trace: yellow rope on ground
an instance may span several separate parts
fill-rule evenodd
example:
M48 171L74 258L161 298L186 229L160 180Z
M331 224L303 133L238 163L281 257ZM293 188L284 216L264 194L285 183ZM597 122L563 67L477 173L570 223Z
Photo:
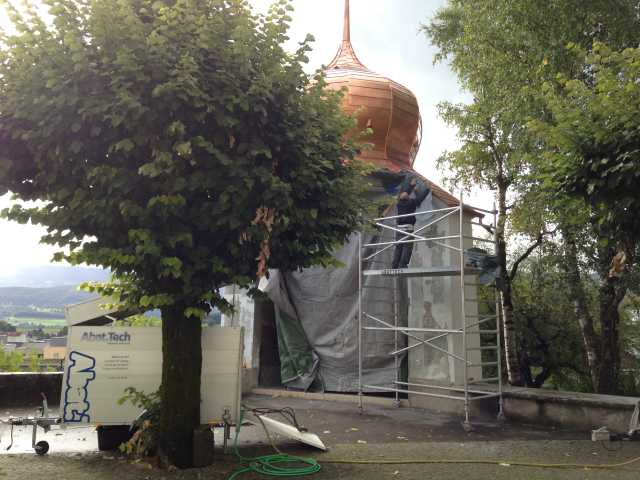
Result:
M321 459L322 463L339 464L378 465L400 465L423 464L479 464L505 466L512 466L542 468L557 469L614 469L640 462L640 456L627 461L615 464L552 464L521 462L519 461L514 462L505 460L349 460L337 459L333 460L324 458Z

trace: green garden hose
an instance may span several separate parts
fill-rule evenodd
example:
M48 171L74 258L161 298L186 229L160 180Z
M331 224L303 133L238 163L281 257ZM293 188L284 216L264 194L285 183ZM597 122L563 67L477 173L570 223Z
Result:
M297 477L311 475L320 471L321 466L314 458L293 456L280 452L273 441L268 430L262 422L259 415L255 415L261 423L273 448L276 450L276 454L267 455L250 458L244 457L239 453L238 446L238 439L240 430L244 417L245 411L241 410L240 417L236 424L234 444L235 453L238 457L246 466L238 470L231 475L228 480L234 480L244 473L254 472L259 474L276 477Z

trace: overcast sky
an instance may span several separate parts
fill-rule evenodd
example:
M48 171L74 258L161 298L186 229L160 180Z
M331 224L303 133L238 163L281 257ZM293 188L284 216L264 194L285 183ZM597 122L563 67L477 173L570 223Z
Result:
M433 65L434 49L419 29L446 0L351 0L351 32L352 42L359 59L370 69L401 83L413 91L419 100L423 122L423 141L415 166L418 172L438 183L442 183L444 174L436 170L435 161L444 151L456 149L456 131L448 127L437 117L436 104L441 101L464 102L467 98L460 89L455 77L445 65ZM342 37L344 0L292 0L295 10L290 33L292 48L310 32L315 38L309 66L310 72L332 60L341 42ZM38 244L43 230L33 226L23 226L0 220L0 267L5 274L20 267L48 264L51 257L53 249ZM491 195L487 192L479 192L473 197L478 207L490 207ZM258 10L265 10L272 0L250 0ZM10 204L7 197L0 197L0 209Z

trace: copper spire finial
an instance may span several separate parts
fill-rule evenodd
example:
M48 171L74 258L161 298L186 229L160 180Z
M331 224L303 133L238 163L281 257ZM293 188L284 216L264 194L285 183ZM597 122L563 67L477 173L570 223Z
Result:
M345 0L344 26L343 35L343 42L349 42L350 44L350 4L349 0Z
M368 70L360 61L357 57L352 46L350 36L350 4L349 0L345 0L344 24L343 37L342 43L335 57L327 68L332 69Z

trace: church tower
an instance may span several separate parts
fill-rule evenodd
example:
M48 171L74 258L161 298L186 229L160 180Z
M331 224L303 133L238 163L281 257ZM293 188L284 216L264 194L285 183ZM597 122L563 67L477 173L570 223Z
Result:
M327 88L336 89L346 88L343 107L346 112L350 114L357 111L358 125L359 131L370 127L374 132L366 141L373 144L373 149L362 152L360 158L377 166L394 172L412 169L421 142L421 118L418 103L414 94L405 87L368 69L356 56L350 37L350 10L349 0L345 0L344 26L343 39L336 56L326 68L325 72L326 76Z

